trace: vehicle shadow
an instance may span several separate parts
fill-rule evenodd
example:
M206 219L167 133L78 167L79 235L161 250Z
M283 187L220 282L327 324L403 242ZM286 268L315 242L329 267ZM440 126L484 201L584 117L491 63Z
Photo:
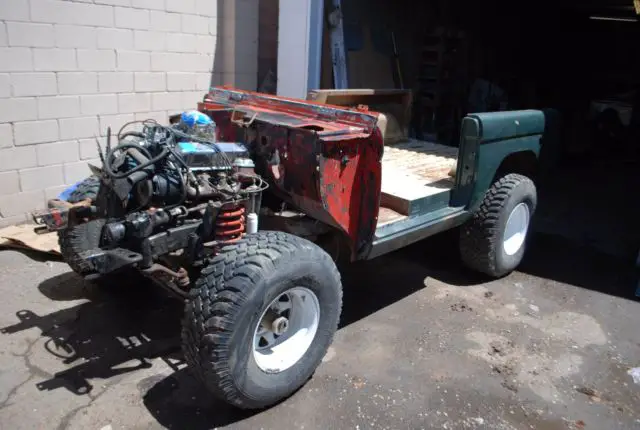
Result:
M137 383L145 406L159 424L169 428L207 429L231 424L254 415L260 411L242 411L212 398L204 387L186 369L180 347L181 302L165 295L161 289L134 277L116 285L99 287L69 272L41 282L38 290L52 301L87 301L42 316L26 309L16 312L19 323L0 329L6 335L34 328L40 329L46 351L62 362L68 368L51 376L37 374L36 385L41 392L63 388L76 395L95 396L99 389L94 389L95 384L107 385L117 383L119 375L159 366L158 360L163 361L173 372L168 376L164 366L153 376L143 378ZM422 289L429 278L453 285L464 287L486 282L487 278L465 269L460 262L453 232L448 232L369 262L354 265L343 270L344 302L340 329L350 325ZM534 235L529 251L521 269L527 273L591 289L628 297L634 294L624 274L615 263L590 254L588 250L574 249L556 238ZM610 276L617 273L615 280Z
M71 271L43 281L38 287L39 291L53 301L88 301L42 316L25 309L16 312L18 323L0 329L0 333L7 335L36 328L40 331L44 349L59 360L67 368L50 376L46 373L35 374L36 386L42 392L65 389L72 394L94 398L103 392L101 388L117 382L118 376L154 367L160 359L174 372L167 377L166 371L141 380L138 384L145 406L158 422L169 428L207 429L227 425L256 413L239 410L212 398L206 390L186 369L180 345L180 329L183 307L181 302L167 295L155 286L138 278L124 280L116 285L100 286L84 280Z

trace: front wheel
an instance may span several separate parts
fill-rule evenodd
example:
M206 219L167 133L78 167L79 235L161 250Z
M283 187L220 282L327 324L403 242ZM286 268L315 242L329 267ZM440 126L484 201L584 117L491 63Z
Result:
M524 255L527 236L531 219L534 213L537 202L536 188L532 180L520 174L508 174L497 180L486 193L481 205L474 213L472 218L460 230L460 249L462 260L468 267L493 277L501 277L514 270L520 263Z
M281 232L260 232L224 249L202 273L191 292L186 306L182 335L184 353L189 366L214 395L238 407L251 409L269 406L289 396L304 384L317 368L331 343L338 324L342 303L342 293L340 277L333 261L325 251L307 240Z

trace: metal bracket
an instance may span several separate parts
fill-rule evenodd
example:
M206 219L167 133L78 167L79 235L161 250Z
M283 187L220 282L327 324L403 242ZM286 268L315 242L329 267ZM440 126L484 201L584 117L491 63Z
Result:
M121 268L135 264L143 260L143 256L140 254L126 249L116 248L115 249L105 250L98 249L84 252L79 254L79 256L90 264L95 274L88 275L86 278L91 279L117 270Z

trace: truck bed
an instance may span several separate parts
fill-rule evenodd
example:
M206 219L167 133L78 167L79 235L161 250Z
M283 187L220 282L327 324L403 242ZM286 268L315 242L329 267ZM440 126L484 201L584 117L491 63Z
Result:
M454 186L454 178L448 174L457 162L458 149L436 143L412 139L405 142L393 145L385 146L382 162L382 189L381 208L385 208L379 217L378 225L396 222L416 212L416 203L427 200L431 197L436 200L448 199L449 192ZM396 212L397 216L388 211Z

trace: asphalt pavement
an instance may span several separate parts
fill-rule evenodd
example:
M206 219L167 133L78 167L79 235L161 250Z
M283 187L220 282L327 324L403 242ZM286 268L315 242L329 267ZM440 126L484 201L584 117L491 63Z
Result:
M588 429L605 430L640 428L640 387L627 372L640 364L640 305L633 297L637 274L630 263L576 247L559 238L535 235L520 271L493 282L462 268L446 236L427 241L344 271L345 305L337 338L313 378L288 400L265 411L241 412L212 399L184 367L179 344L181 305L146 284L119 285L111 291L102 290L74 275L62 261L48 261L37 255L9 250L0 251L0 429L208 429L213 428L262 429L427 429Z

